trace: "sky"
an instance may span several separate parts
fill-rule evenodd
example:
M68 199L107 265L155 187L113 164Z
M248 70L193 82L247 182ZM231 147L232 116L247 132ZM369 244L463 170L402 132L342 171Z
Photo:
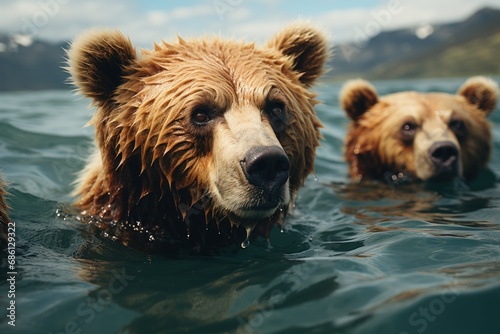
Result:
M327 33L332 42L337 43L370 37L381 31L405 27L417 27L435 23L445 23L464 19L478 9L488 6L500 9L500 0L341 0L186 0L182 1L124 0L0 0L0 32L29 34L41 39L51 41L71 40L79 33L91 27L117 28L130 37L135 45L145 48L151 48L154 42L175 40L177 35L186 38L213 35L263 43L285 26L298 19L308 20Z

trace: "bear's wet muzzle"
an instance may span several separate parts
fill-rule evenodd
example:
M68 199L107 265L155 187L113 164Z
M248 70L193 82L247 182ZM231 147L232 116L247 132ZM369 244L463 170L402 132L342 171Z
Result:
M439 180L446 180L451 179L459 175L459 151L457 147L453 142L449 141L440 141L433 144L429 149L429 155L432 162L434 166L435 170L434 174L432 178Z
M256 146L249 149L240 163L244 174L249 183L263 191L270 203L278 202L280 197L281 189L288 179L290 168L290 163L288 158L283 149L277 146Z

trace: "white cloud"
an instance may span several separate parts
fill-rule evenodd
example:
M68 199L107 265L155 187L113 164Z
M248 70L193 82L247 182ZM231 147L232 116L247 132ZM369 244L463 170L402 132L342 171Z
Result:
M213 12L213 6L209 6L204 4L201 5L188 7L178 7L173 9L172 11L168 12L169 18L172 20L181 20L194 19L195 17L211 15Z
M71 39L77 34L88 27L102 26L120 29L140 46L151 47L153 42L163 39L172 40L177 34L186 37L214 34L240 39L255 40L260 43L271 37L283 27L301 16L300 8L307 7L309 13L316 11L316 14L303 17L329 32L336 42L354 39L357 29L364 30L370 22L376 21L373 12L386 11L390 2L399 1L402 9L399 13L390 16L390 22L384 25L383 29L389 29L463 19L474 11L486 5L500 7L500 0L418 0L384 0L375 8L355 8L332 10L334 2L321 2L323 7L313 8L316 3L298 2L290 2L281 0L248 2L244 1L221 1L233 6L218 8L212 0L200 0L193 6L180 6L167 10L151 8L146 9L143 3L136 0L109 1L101 0L78 1L74 0L26 0L20 1L0 0L0 30L13 33L24 32L32 32L39 38L53 40Z
M146 13L146 19L144 23L151 23L154 25L167 24L171 24L177 21L183 21L199 19L201 17L213 15L213 7L202 4L202 5L187 7L177 7L172 10L168 11L153 10ZM136 17L136 20L142 21L140 17Z
M372 31L390 30L408 27L412 27L424 25L431 23L445 23L464 19L479 9L489 5L500 8L500 0L488 1L444 0L437 1L435 0L392 0L392 4L399 4L396 10L391 11L390 5L391 0L382 2L378 7L373 9L359 8L354 8L327 12L318 16L316 21L330 31L335 38L335 41L351 41L361 35L360 31L369 36Z
M166 24L167 20L168 22L168 17L167 13L160 11L149 11L146 16L148 21L149 22L153 25L159 25Z
M318 16L319 17L315 20L319 26L331 33L335 41L339 41L352 40L355 36L358 27L359 28L363 29L366 23L372 19L368 10L361 8L352 8L347 10L327 12Z
M46 0L42 1L38 0L25 0L21 1L1 1L0 5L3 9L0 13L0 30L15 33L28 33L40 38L52 40L60 40L70 38L80 31L89 27L102 25L112 27L124 22L133 18L134 8L133 2L128 0L117 2L109 3L105 5L99 1Z
M394 16L394 20L391 24L391 28L395 28L404 27L410 25L419 25L427 23L442 23L465 19L467 17L479 9L488 5L500 6L500 1L475 1L453 0L442 0L438 1L434 0L422 0L418 1L406 0L401 0L403 9L400 14Z

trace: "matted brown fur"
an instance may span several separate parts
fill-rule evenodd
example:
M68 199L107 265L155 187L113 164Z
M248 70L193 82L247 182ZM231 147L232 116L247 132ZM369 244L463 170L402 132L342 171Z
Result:
M207 237L215 244L233 238L241 242L243 234L239 229L240 221L230 209L243 197L249 204L258 193L240 180L239 161L235 158L244 145L239 137L246 131L256 130L255 137L269 138L269 142L281 146L291 163L288 183L291 199L268 217L258 219L257 230L267 236L272 225L281 221L291 205L297 191L313 168L315 149L319 144L321 124L314 113L315 97L308 89L321 74L328 55L325 37L319 31L299 22L284 30L264 47L257 48L254 44L211 38L155 44L153 50L143 50L139 59L128 38L116 31L95 30L85 33L74 42L69 51L69 71L81 93L93 99L96 111L90 123L95 127L97 150L78 180L76 206L81 209L86 221L91 220L126 243L143 248L152 240L176 238L194 240L198 243L207 243ZM270 120L263 111L270 100L278 100L286 104L286 123L283 131L273 131ZM203 127L193 124L192 114L209 110L214 121ZM223 191L231 195L224 198L216 182L225 183ZM125 230L144 232L137 239ZM222 171L231 174L223 181Z
M460 87L456 95L441 93L402 92L380 97L371 84L363 80L354 80L346 83L341 93L341 105L351 119L345 142L345 158L349 165L349 174L355 180L368 179L399 178L425 180L435 177L433 167L428 157L429 146L438 141L445 141L455 144L459 150L459 176L469 180L482 168L486 166L489 159L492 142L490 125L486 118L495 107L498 91L497 83L484 77L472 77ZM403 140L402 130L407 123L415 127L412 140Z

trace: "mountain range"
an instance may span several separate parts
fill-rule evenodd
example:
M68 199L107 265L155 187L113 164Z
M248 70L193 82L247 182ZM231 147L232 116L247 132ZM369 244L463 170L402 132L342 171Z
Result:
M29 36L17 35L0 34L0 91L30 90L53 89L68 89L69 85L65 83L69 75L61 68L64 64L65 50L68 46L68 42L63 42L55 44L33 39Z
M500 75L500 63L498 56L500 52L500 10L492 8L483 8L462 21L444 24L426 25L382 32L362 43L345 43L336 46L330 66L333 70L329 72L329 77L341 80L349 77L358 76L370 79L388 79L438 77L460 77L474 75Z
M334 56L329 64L332 69L326 76L326 80L343 80L354 77L363 77L369 79L383 79L462 76L479 75L500 75L500 62L497 57L500 52L500 10L493 8L483 8L462 21L443 24L430 24L389 31L383 31L370 38L360 30L357 42L342 43L334 47ZM63 70L65 53L69 42L51 43L16 34L0 34L0 91L55 89L67 89L71 87L67 83L68 74Z

